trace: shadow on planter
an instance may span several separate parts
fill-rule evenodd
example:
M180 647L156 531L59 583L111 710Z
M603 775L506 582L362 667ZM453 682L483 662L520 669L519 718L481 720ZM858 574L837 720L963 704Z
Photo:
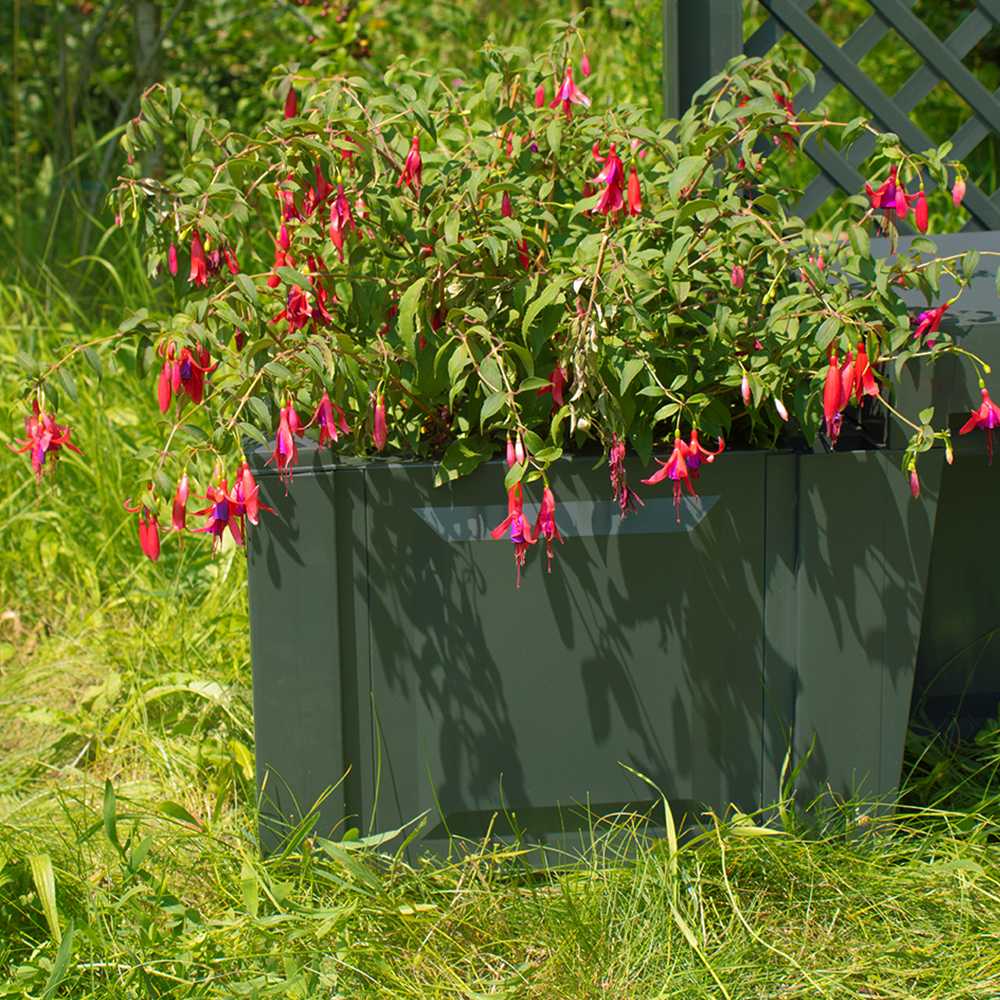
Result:
M607 471L584 459L561 461L551 476L566 544L558 546L549 576L542 544L532 549L520 590L515 590L512 545L487 534L504 516L502 464L493 462L466 479L435 490L430 464L322 464L328 453L305 447L290 491L262 472L261 489L278 513L250 535L250 590L258 776L263 786L262 839L266 850L332 785L315 824L320 835L393 828L429 811L418 849L446 850L449 836L516 835L563 845L597 813L655 809L657 794L622 764L652 778L678 813L736 806L748 812L775 801L787 749L799 760L812 747L798 780L799 794L890 795L898 785L943 456L928 455L921 469L925 495L913 504L896 454L877 452L822 454L731 452L703 472L700 501L685 500L679 525L668 492L645 491L646 508L621 522L608 495Z

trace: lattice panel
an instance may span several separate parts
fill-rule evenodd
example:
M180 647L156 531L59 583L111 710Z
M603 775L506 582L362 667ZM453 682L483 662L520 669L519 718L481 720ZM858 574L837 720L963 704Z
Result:
M787 32L821 63L814 89L805 89L794 98L796 107L812 110L839 84L867 109L873 121L882 129L896 133L907 148L916 153L939 145L909 118L914 108L942 82L950 86L973 112L951 138L953 149L949 158L965 159L991 131L1000 134L1000 87L991 94L961 61L992 29L1000 27L1000 0L981 0L943 42L913 12L914 0L867 0L873 12L840 47L808 15L816 0L759 0L771 16L745 43L745 54L762 57ZM808 186L795 212L808 218L839 188L852 195L863 191L865 179L857 169L875 148L872 136L865 134L845 153L810 141L806 149L821 171ZM912 48L924 63L893 96L888 95L858 65L891 30ZM1000 230L1000 191L987 193L969 180L964 206L970 215L966 230Z

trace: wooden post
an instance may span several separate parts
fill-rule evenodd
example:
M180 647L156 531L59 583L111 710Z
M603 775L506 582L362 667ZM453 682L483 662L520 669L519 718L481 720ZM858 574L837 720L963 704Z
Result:
M663 0L663 92L665 117L677 118L687 109L695 92L709 79L723 69L727 61L743 51L743 17L741 0Z

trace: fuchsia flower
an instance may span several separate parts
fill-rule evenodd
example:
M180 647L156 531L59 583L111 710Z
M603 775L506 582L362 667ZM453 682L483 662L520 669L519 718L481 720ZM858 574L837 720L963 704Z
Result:
M511 200L509 192L505 191L504 190L501 201L501 216L507 218L512 217L513 213Z
M586 107L590 106L591 101L576 85L573 78L572 66L567 65L563 80L549 106L554 109L561 104L567 119L572 117L571 105L576 104Z
M879 395L879 389L869 360L864 342L858 344L854 368L853 389L853 395L856 402L860 404L864 396L870 395L875 396Z
M244 536L240 520L245 512L243 505L229 492L227 480L223 477L217 486L211 486L206 490L205 499L211 501L210 506L195 512L195 516L206 516L209 520L203 527L192 529L195 533L210 533L213 537L213 553L215 552L227 526L236 544L243 545Z
M633 512L640 506L644 506L644 501L627 485L627 475L624 463L626 448L625 442L616 435L612 435L611 446L609 452L609 475L614 499L619 507L620 517L624 517Z
M343 262L344 258L343 248L344 244L344 235L346 230L356 231L356 226L350 204L345 196L343 185L338 183L337 190L337 195L330 207L329 233L332 241L337 250L340 261Z
M545 91L544 84L540 83L535 89L534 98L534 104L536 108L542 108L545 104Z
M731 285L738 290L743 289L745 282L745 273L744 268L739 263L733 266L731 273Z
M174 344L170 341L165 349L165 358L158 381L157 392L159 407L164 414L169 407L172 397L180 398L181 393L185 393L196 406L203 401L205 376L216 370L217 364L213 363L208 349L199 344L195 344L193 349L184 347L177 358ZM164 352L161 344L160 353Z
M208 276L207 267L204 249L198 233L196 229L192 234L191 245L191 263L188 281L198 287L207 286Z
M842 421L842 412L847 403L847 395L845 391L842 374L836 351L831 349L827 372L824 383L823 396L823 409L827 435L831 444L835 444L840 432Z
M939 329L944 314L949 307L950 302L946 302L938 307L920 312L916 318L917 325L914 334L914 339L919 339L928 333L936 333ZM925 345L931 348L934 344L934 340L928 340Z
M897 184L897 169L894 164L889 170L888 178L879 188L873 189L870 183L865 183L865 190L869 200L871 208L876 210L882 209L886 215L895 207Z
M172 241L168 249L168 269L171 276L176 276L178 269L178 258L176 246Z
M508 533L515 548L516 585L519 589L521 570L525 563L527 547L535 543L536 538L532 536L531 528L523 514L523 488L519 482L508 491L508 515L498 526L491 530L491 538L498 540Z
M295 438L302 433L301 421L290 400L279 412L279 424L271 457L267 460L267 464L274 462L280 478L287 484L291 482L298 455L298 451Z
M623 194L624 175L622 164L616 152L616 145L611 142L607 156L603 158L604 166L600 173L593 179L592 183L606 185L596 206L596 211L604 215L620 212L624 205Z
M32 414L24 420L26 438L16 439L12 449L19 454L30 452L30 460L37 482L41 482L47 456L51 455L52 461L49 468L54 468L60 449L64 447L79 454L83 453L70 440L71 431L69 427L56 424L54 415L40 409L36 399L32 405Z
M255 527L259 522L259 511L264 510L275 514L274 508L260 502L259 495L259 487L248 464L244 461L237 470L234 483L233 494L233 500L237 507L236 516L245 516Z
M324 392L314 414L307 427L318 424L320 431L319 443L321 447L329 442L338 442L340 433L349 434L349 429L343 409L329 399L328 392Z
M584 52L581 58L580 68L582 77L589 77L591 73L590 61L586 52Z
M555 511L556 507L553 493L549 487L545 486L543 490L543 496L534 528L534 534L536 541L544 537L546 541L547 565L547 572L551 574L551 564L553 557L552 540L557 540L562 544L564 540L555 522Z
M909 482L911 494L914 499L918 498L920 494L921 486L918 474L915 467L910 469Z
M530 270L532 262L531 257L528 251L527 239L523 238L516 243L520 265L526 270Z
M742 399L745 406L749 406L751 401L751 389L747 373L744 372L742 376L740 390Z
M142 504L135 504L129 499L124 502L124 509L129 513L138 514L138 537L141 550L153 563L158 560L161 548L160 541L159 523L156 513Z
M373 412L372 439L377 451L382 451L386 445L388 435L385 404L383 396L380 394L373 398Z
M987 451L990 465L992 463L993 451L993 430L1000 426L1000 408L992 400L986 387L982 385L981 390L982 402L978 408L972 411L969 419L960 429L959 434L964 435L980 427L985 428L987 440Z
M189 484L188 477L185 472L178 482L172 507L171 523L173 531L184 531L186 527L187 504L189 496Z
M566 373L561 364L557 364L553 370L549 377L549 384L538 389L536 395L540 396L547 394L551 394L552 400L552 408L553 412L564 405L564 388L566 384Z
M920 233L926 233L928 229L928 207L923 187L917 192L915 208L915 224Z
M289 87L284 106L284 118L289 119L297 116L298 108L298 102L297 93L294 87Z
M289 330L293 332L304 327L313 318L307 294L299 285L290 285L286 294L286 306L270 322L277 323L283 320L287 321Z
M506 440L506 464L508 468L513 467L517 462L514 443L510 435L508 433Z
M711 463L725 448L723 439L719 438L719 448L714 452L704 448L699 442L696 430L692 429L689 444L685 444L678 430L676 434L673 451L667 462L658 462L662 467L650 477L641 481L647 485L655 485L668 477L673 483L673 492L677 523L680 523L680 506L683 483L691 496L698 496L691 481L698 478L700 465L704 462Z
M632 216L640 214L642 210L642 200L640 182L635 165L630 167L627 188L628 214Z
M955 180L951 193L953 204L956 207L960 206L964 198L966 190L966 183L963 177L959 176Z
M405 183L411 190L419 194L422 181L422 162L420 154L419 134L414 134L410 148L405 159L403 168L397 181L397 188Z

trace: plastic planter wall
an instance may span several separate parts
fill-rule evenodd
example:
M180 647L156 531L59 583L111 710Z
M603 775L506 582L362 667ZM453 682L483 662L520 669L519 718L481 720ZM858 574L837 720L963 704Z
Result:
M262 473L261 488L278 513L250 535L250 592L258 776L263 790L265 847L331 788L316 821L318 831L393 828L428 810L423 844L438 849L449 834L473 837L516 829L550 842L586 823L582 805L602 814L622 804L653 804L657 794L621 764L651 777L678 809L752 809L776 799L785 751L807 759L799 791L889 795L899 781L943 455L928 455L921 466L924 499L913 503L895 453L729 453L703 472L700 502L685 499L678 526L668 489L645 489L646 507L620 522L609 497L607 471L586 458L560 462L552 481L565 540L547 576L543 550L532 550L520 590L515 590L512 545L487 534L504 517L502 465L494 463L447 487L433 488L433 467L421 464L328 464L329 453L303 447L291 490Z

